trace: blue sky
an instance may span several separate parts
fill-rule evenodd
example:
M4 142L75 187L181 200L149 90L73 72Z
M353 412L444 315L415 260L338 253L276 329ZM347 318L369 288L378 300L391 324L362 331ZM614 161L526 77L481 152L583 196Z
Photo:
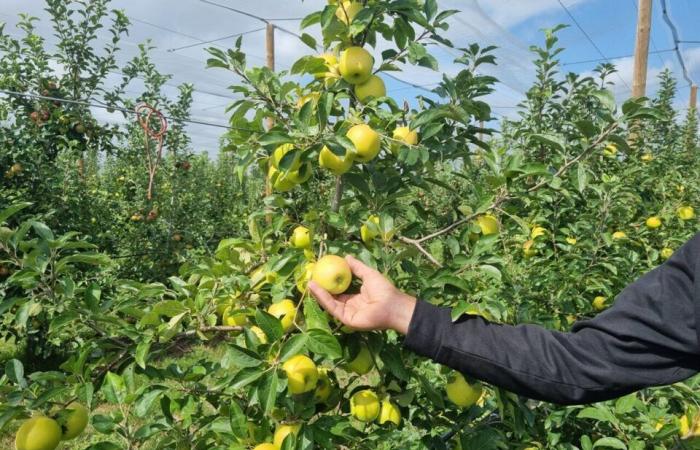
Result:
M123 43L122 62L136 54L138 44L148 39L158 48L151 54L159 69L174 76L167 89L174 95L178 83L193 82L196 88L192 113L194 119L226 125L225 107L235 98L227 88L238 81L224 70L205 70L206 47L210 45L231 46L233 39L224 39L213 44L195 45L186 49L172 50L240 32L258 29L263 25L259 21L198 0L113 0L112 7L124 10L132 22L131 32ZM573 23L558 0L438 0L440 9L459 9L461 13L453 17L447 36L459 47L474 42L498 45L498 66L486 70L502 80L489 100L498 116L516 114L514 109L531 83L534 73L529 46L542 43L541 29L564 23L572 26L560 32L561 44L567 49L560 58L563 63L602 58L600 54ZM637 0L561 0L603 54L619 67L620 73L613 78L616 97L621 101L628 97L631 84L632 58L634 48ZM211 0L217 3L247 11L266 18L298 18L324 6L326 0ZM667 0L672 19L678 27L682 40L699 40L700 0ZM655 77L665 66L671 68L679 79L678 108L687 107L689 89L681 76L676 56L672 51L650 55L648 93L652 96L657 87ZM6 32L19 35L15 27L17 12L27 12L46 19L43 0L3 0L0 21L7 22ZM293 36L278 31L276 35L277 68L288 68L298 58L311 50ZM653 0L652 43L650 50L667 50L673 47L671 34L661 15L661 0ZM196 150L216 154L222 129L193 124L189 129ZM244 50L248 53L250 64L264 64L264 32L257 31L244 36ZM405 67L405 71L397 77L430 88L442 75L423 68ZM425 92L385 77L389 94L399 102L412 99ZM680 44L693 81L700 81L700 45ZM431 52L439 59L441 72L454 73L460 68L451 62L456 55L453 51L436 48ZM589 73L597 63L565 65L562 70ZM54 39L47 22L43 21L38 28L50 45ZM96 114L104 121L124 121L122 117L95 110ZM298 20L276 22L279 26L298 32ZM137 81L129 90L135 96L141 87ZM113 73L108 82L116 82L121 76Z

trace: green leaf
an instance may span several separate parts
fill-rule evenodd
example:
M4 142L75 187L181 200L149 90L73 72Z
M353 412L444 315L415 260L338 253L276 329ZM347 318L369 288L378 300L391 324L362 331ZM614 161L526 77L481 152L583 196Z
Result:
M275 145L295 142L287 133L276 131L272 131L267 133L260 137L259 142L262 146Z
M21 203L17 203L10 206L0 211L0 224L5 222L12 216L18 212L32 205L32 203L28 202L23 202Z
M152 339L148 338L138 343L135 353L135 361L140 368L145 369L146 367L146 360L148 356L150 350L151 344L151 340Z
M342 357L342 349L337 339L330 332L320 329L311 329L306 332L308 339L307 347L313 352L320 355L323 355L331 359L337 359Z
M279 359L282 363L291 357L300 353L303 348L307 345L308 339L308 335L304 333L299 333L301 334L296 334L291 337L285 342L280 351Z
M269 342L274 342L279 340L282 336L284 332L280 320L268 313L259 309L255 310L255 318L256 322L266 335Z
M549 147L554 148L559 151L563 152L565 148L565 142L562 137L556 135L548 134L533 134L529 136L531 140Z
M616 104L615 100L614 95L610 90L606 89L602 89L592 92L592 95L598 99L601 103L603 107L604 107L610 112L615 112Z
M224 369L228 369L234 367L243 368L256 367L263 363L258 354L249 350L233 344L228 347L228 348L222 360L221 364Z
M236 390L246 386L254 382L260 378L265 372L265 371L258 367L259 368L247 368L243 369L236 373L231 382L228 386L231 389Z
M37 221L30 221L32 227L39 237L45 240L53 240L54 236L52 232L49 227L42 223Z
M625 443L618 439L613 437L604 437L599 439L594 443L593 448L603 447L608 448L624 450L627 450L627 447Z
M617 423L617 420L611 411L605 407L601 406L599 407L587 407L583 409L578 413L577 417L584 419L591 419L609 423L613 424Z
M121 376L110 371L106 376L102 387L102 391L106 400L112 404L123 404L126 398L127 392L126 386L124 380Z
M265 376L258 386L258 398L264 414L266 415L270 413L274 407L277 394L278 378L277 370L272 370Z
M326 312L322 310L317 301L310 296L306 296L303 302L304 318L307 329L322 329L330 332L331 330L329 323L329 318Z
M146 417L150 410L153 404L161 395L161 394L167 390L167 388L163 386L154 386L148 390L137 399L135 403L135 410L136 416L142 418Z
M28 386L24 377L24 368L22 364L19 360L15 359L10 359L5 365L5 372L10 380L19 386L24 389Z
M248 437L248 431L247 418L245 414L240 406L236 400L231 400L229 404L229 421L231 428L232 433L239 439L244 439Z

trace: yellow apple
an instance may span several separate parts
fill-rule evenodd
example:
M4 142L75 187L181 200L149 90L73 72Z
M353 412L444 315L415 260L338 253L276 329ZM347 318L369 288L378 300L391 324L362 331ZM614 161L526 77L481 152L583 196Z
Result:
M391 422L398 426L401 421L401 412L397 405L390 401L388 397L383 399L381 403L381 407L379 415L379 423L384 424L388 422Z
M309 262L304 265L303 271L301 271L296 283L297 290L302 294L306 293L308 283L311 279L315 263Z
M280 169L280 164L285 155L295 149L293 145L289 143L278 146L274 151L272 159L272 164L275 168ZM288 165L287 170L291 171L295 170L299 168L301 164L300 157L299 153L297 152L294 157L290 164Z
M379 233L371 229L367 224L363 224L360 229L362 241L366 244L370 244L373 239L377 237ZM378 228L380 224L380 220L378 216L374 215L370 215L367 221L374 223Z
M324 146L319 154L319 165L323 168L327 169L335 175L339 176L347 172L352 167L354 156L352 153L348 152L343 157L339 157L326 146Z
M316 365L310 358L304 355L295 355L285 362L282 367L287 376L288 384L288 392L292 394L301 394L315 389L319 375Z
M308 101L317 102L320 97L320 93L318 92L313 92L308 94L300 96L297 101L296 105L297 109L301 109Z
M332 80L339 77L338 66L338 60L337 56L333 53L325 53L319 56L319 57L323 59L326 65L327 71L315 73L314 76L317 79L326 79L331 78Z
M650 153L646 153L641 156L641 160L645 162L648 162L653 160L653 155Z
M689 206L683 206L679 208L678 209L677 214L680 219L683 220L689 220L694 219L695 215L693 207Z
M525 258L529 258L532 257L537 254L537 249L533 248L534 244L534 241L530 239L530 240L525 241L522 246L523 252Z
M296 185L304 183L312 176L313 168L310 162L304 162L298 169L291 171L287 173L286 180Z
M250 331L254 333L260 342L260 343L265 344L268 342L267 337L263 330L257 326L251 326Z
M621 231L617 231L612 234L612 238L615 240L621 240L626 238L627 236L625 232Z
M592 305L595 310L600 311L604 310L606 307L606 298L602 296L597 296L592 300Z
M617 154L618 148L617 150L617 145L613 143L609 143L604 149L603 151L604 155L609 156L614 156Z
M499 231L499 224L497 219L495 216L488 214L482 215L477 218L477 223L480 228L483 235L488 235L497 234Z
M335 13L339 20L347 25L349 25L357 14L363 9L362 3L357 1L343 1L341 5L340 3Z
M355 156L355 160L361 162L367 162L376 157L380 150L381 139L379 134L366 124L359 124L350 128L346 134L349 140L354 144L356 152Z
M662 223L661 219L657 216L651 216L646 220L646 224L647 228L651 229L655 229L661 227Z
M252 450L280 450L279 447L271 443L263 443L258 445Z
M65 410L60 412L58 418L58 422L63 431L61 440L70 440L76 437L82 433L86 427L89 419L89 412L87 408L81 404L73 401Z
M565 239L567 243L571 245L575 245L577 243L577 239L573 237L568 237Z
M241 326L245 325L247 321L247 317L245 313L239 310L232 305L225 308L222 314L222 324L226 326Z
M368 373L374 366L374 361L371 353L368 348L366 344L362 343L359 351L355 358L346 364L347 369L359 375L364 375Z
M377 394L371 390L363 390L353 394L350 400L351 414L357 419L363 422L370 422L374 420L378 417L380 409L380 403Z
M273 443L279 450L282 446L285 438L290 434L297 435L301 428L301 423L295 423L293 424L281 424L276 427L273 438Z
M405 126L397 127L393 132L393 139L401 142L393 142L390 146L391 153L397 156L402 143L409 145L416 145L418 142L418 132L410 130L410 128Z
M268 177L270 180L274 189L280 192L286 192L294 188L297 185L293 181L289 179L288 175L285 175L272 165L269 166L268 173Z
M540 226L534 226L531 232L531 239L536 239L537 237L544 236L546 233L546 229Z
M661 250L660 253L661 258L665 260L669 259L673 254L674 253L673 249L666 247Z
M335 295L340 294L346 291L350 284L352 279L352 273L349 266L343 257L335 255L326 255L317 261L313 269L312 280L327 291Z
M331 395L333 387L329 375L329 368L320 368L318 381L314 393L314 399L316 403L325 403Z
M448 399L457 406L465 408L474 404L478 401L482 394L483 389L480 383L470 384L467 382L462 374L458 372L453 372L445 388Z
M290 239L290 244L294 247L300 249L310 248L312 239L309 229L303 226L297 226L294 230Z
M374 60L372 56L368 51L361 47L353 46L346 49L342 54L339 62L338 69L341 76L350 84L361 84L368 80L372 74L372 69Z
M281 321L282 327L285 332L289 330L293 327L296 313L296 306L292 300L288 299L285 299L279 302L271 304L268 308L267 312L277 318Z
M360 102L363 102L370 97L374 98L378 98L386 96L386 89L384 81L378 75L372 75L368 80L361 84L357 84L354 89L355 95Z
M689 434L690 430L690 425L689 420L686 414L685 414L680 417L679 422L679 433L681 437L686 435Z
M53 419L43 416L36 416L25 421L20 427L16 434L15 443L16 450L52 450L56 449L60 442L62 435L62 431L60 425Z

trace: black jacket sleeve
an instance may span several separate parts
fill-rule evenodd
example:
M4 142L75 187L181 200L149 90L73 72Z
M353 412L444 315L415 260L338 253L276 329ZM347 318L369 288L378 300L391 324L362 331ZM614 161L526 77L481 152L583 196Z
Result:
M700 329L697 324L700 313L700 233L680 249L666 262L645 275L625 289L610 308L592 319L575 323L570 333L551 331L535 325L511 326L491 323L478 316L465 315L452 322L449 309L418 301L404 344L407 348L468 375L530 398L565 404L589 403L614 398L645 387L669 384L685 379L700 371Z

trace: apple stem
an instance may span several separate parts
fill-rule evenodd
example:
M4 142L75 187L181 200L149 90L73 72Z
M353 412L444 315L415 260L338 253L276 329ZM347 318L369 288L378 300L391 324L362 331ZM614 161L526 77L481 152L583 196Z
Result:
M343 187L342 178L340 175L336 177L336 182L334 195L332 201L332 212L337 213L339 210L342 197Z

